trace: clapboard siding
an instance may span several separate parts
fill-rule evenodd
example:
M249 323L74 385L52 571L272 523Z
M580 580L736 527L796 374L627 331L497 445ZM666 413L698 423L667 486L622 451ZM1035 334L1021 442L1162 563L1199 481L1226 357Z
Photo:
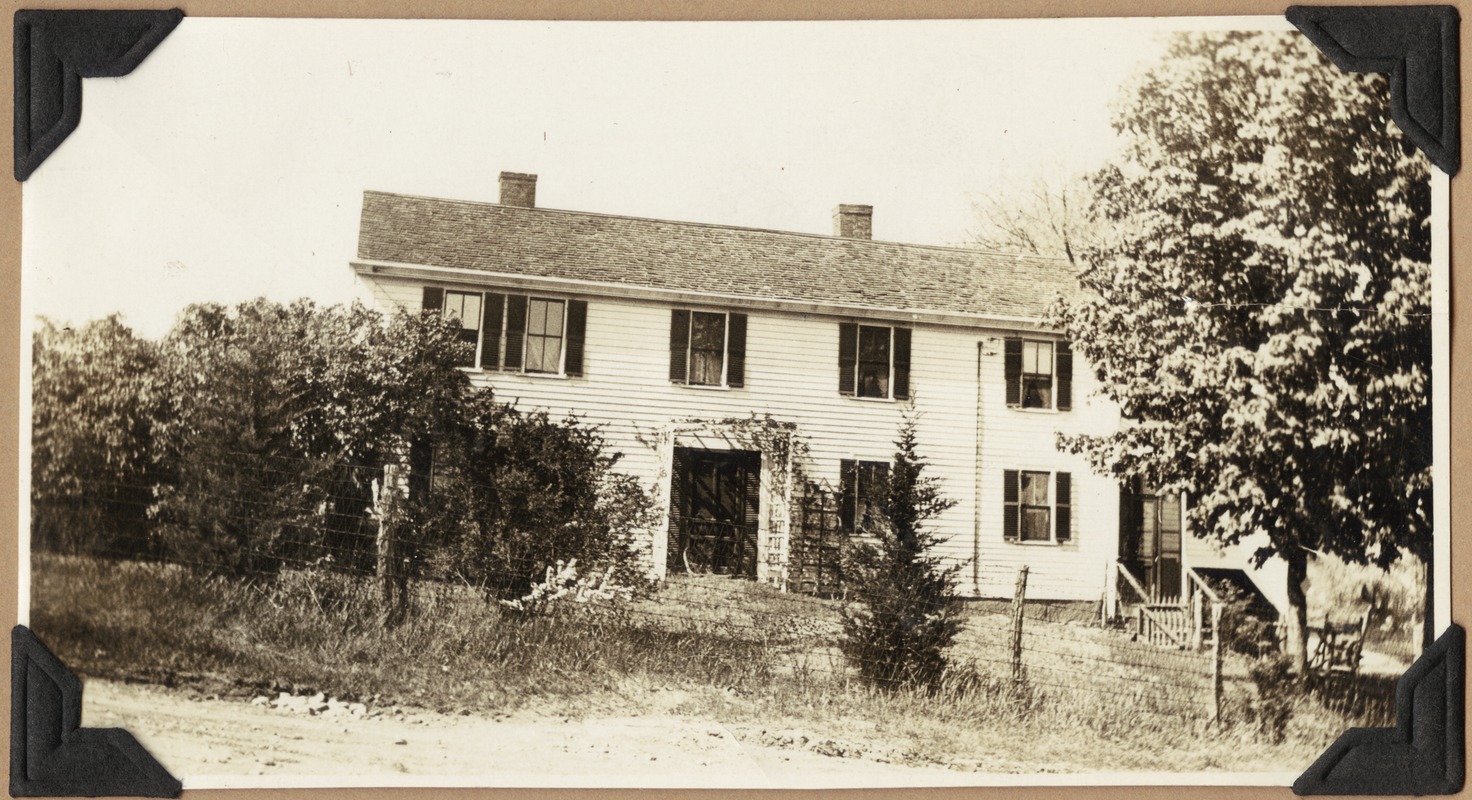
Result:
M1028 597L1043 599L1097 599L1117 545L1117 489L1111 480L1091 475L1083 459L1060 453L1054 445L1057 432L1106 432L1119 423L1113 410L1092 396L1093 383L1080 358L1074 358L1074 411L1053 413L1012 410L1005 406L1001 329L913 324L911 377L919 447L954 506L933 524L947 556L966 562L963 590L984 596L1009 596L1019 566L1030 566ZM472 381L493 387L498 399L599 425L612 448L625 454L619 468L644 480L657 498L668 498L668 452L657 445L659 434L675 422L688 419L746 418L754 413L793 423L810 447L809 477L838 485L841 459L889 460L907 403L841 397L838 391L838 316L749 310L744 389L715 389L672 384L668 378L670 305L654 301L582 295L588 302L583 377L570 378L473 371ZM1005 543L1002 536L1003 470L1034 469L1071 472L1073 483L1073 542L1062 545ZM424 284L384 276L363 276L377 304L418 309Z

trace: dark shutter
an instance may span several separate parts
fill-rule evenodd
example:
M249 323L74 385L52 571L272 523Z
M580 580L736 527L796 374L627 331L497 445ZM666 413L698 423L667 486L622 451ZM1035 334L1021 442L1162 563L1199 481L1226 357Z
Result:
M842 395L856 395L856 381L858 349L858 323L841 323L839 333L839 390Z
M673 309L671 317L669 367L669 378L673 383L687 383L688 370L690 323L690 311L681 309Z
M1005 401L1007 406L1021 406L1022 340L1014 338L1009 338L1004 341Z
M1071 515L1071 474L1059 471L1056 475L1055 532L1055 539L1060 542L1067 542L1072 540Z
M893 342L894 346L893 359L894 383L893 396L897 399L908 399L910 395L911 335L911 328L895 327L893 331Z
M1004 509L1003 532L1004 541L1014 542L1019 540L1019 487L1020 473L1015 470L1004 470Z
M523 362L528 304L528 297L521 295L511 295L507 297L506 312L506 341L504 367L508 370L522 370Z
M744 386L744 379L746 344L747 315L739 313L730 313L728 317L727 368L727 386L739 388Z
M844 530L850 532L854 531L857 513L857 461L844 459L840 463L841 474L840 479L841 490L840 523Z
M483 310L481 351L480 366L484 369L496 370L500 368L500 348L506 295L497 293L486 293L484 301Z
M440 312L443 310L444 298L444 289L436 287L424 287L423 292L422 311L429 311Z
M1066 341L1059 341L1056 346L1056 382L1057 410L1071 410L1073 357L1070 343Z
M586 327L587 301L574 299L567 302L566 334L565 373L570 376L579 376L583 375L584 349Z

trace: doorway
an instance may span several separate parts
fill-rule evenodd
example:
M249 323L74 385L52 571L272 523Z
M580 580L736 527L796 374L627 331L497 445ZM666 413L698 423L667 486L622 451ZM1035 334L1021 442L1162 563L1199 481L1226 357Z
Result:
M674 451L671 478L671 513L667 567L671 570L756 577L759 516L760 452L732 450L717 451L676 447Z
M1181 597L1182 579L1182 506L1179 494L1160 493L1137 482L1121 487L1119 554L1120 559L1151 596L1143 599L1149 603L1178 602Z

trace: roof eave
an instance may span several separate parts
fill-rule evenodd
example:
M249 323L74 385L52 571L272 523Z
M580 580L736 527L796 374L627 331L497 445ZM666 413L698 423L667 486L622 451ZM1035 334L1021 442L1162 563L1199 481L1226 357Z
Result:
M863 317L969 327L997 327L1037 331L1051 331L1041 317L969 313L927 309L910 309L832 302L820 302L778 298L736 295L608 282L593 281L366 259L355 259L349 263L358 275L408 278L479 287L492 286L591 294L613 297L674 302L685 304L775 310L796 313L820 314L845 317Z

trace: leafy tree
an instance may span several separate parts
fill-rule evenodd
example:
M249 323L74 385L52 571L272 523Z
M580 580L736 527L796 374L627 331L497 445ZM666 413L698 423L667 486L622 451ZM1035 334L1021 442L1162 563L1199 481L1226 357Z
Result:
M130 554L146 550L147 509L153 472L150 456L154 432L154 408L158 399L156 379L158 356L154 343L139 338L114 315L72 329L42 318L33 337L31 472L32 544L42 549Z
M867 681L887 689L907 685L933 687L945 670L945 652L962 627L956 581L962 565L944 562L933 550L947 540L931 533L924 524L955 504L941 495L937 481L925 474L926 460L917 450L914 418L907 418L899 432L884 501L883 518L874 542L856 541L844 567L845 577L858 599L844 608L842 651Z
M1253 554L1258 563L1274 555L1287 563L1293 667L1302 676L1306 660L1304 579L1309 551L1330 552L1350 562L1389 565L1406 551L1428 562L1431 556L1430 257L1428 165L1390 121L1384 77L1338 71L1299 35L1214 33L1178 36L1163 63L1142 76L1121 99L1113 123L1127 144L1115 161L1090 178L1095 213L1107 235L1083 251L1082 295L1057 307L1057 316L1129 422L1115 435L1063 438L1065 448L1088 454L1096 468L1190 494L1192 530L1232 543L1261 530L1268 542Z
M154 455L167 473L154 508L160 534L176 557L236 574L275 571L284 559L314 560L328 555L344 566L366 567L372 563L376 523L368 517L373 480L381 478L381 465L399 460L406 437L434 429L436 416L454 414L471 390L466 376L454 367L455 332L439 318L401 315L390 320L360 305L322 308L304 299L285 306L260 299L229 308L215 304L190 305L161 344L160 382L167 390L157 426L160 438Z

